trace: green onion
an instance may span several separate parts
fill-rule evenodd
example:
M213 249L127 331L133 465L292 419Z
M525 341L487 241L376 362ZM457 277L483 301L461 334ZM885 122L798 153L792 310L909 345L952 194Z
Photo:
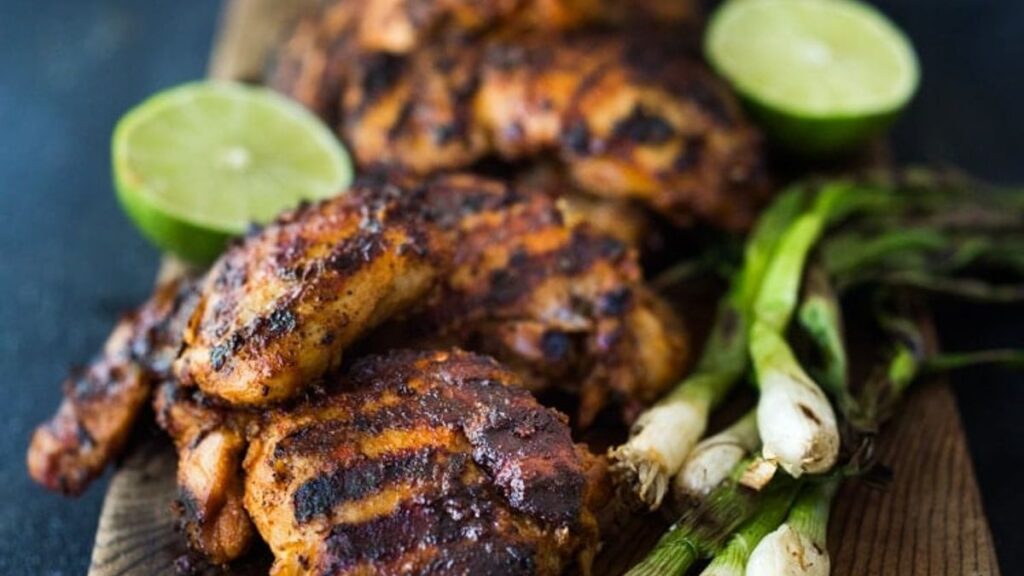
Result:
M995 364L1020 368L1024 368L1024 350L1008 349L994 349L992 350L983 350L972 352L948 353L938 354L926 359L923 367L926 372L946 372L980 365Z
M1024 192L1017 190L994 190L973 181L947 174L919 170L903 172L894 180L878 180L859 194L866 199L847 202L848 221L821 243L822 260L834 285L842 292L858 285L909 287L967 298L994 301L1016 301L1024 298ZM982 272L1005 279L1002 283L985 280Z
M809 368L815 379L825 390L834 395L847 389L848 369L848 360L843 333L842 312L838 297L824 268L818 262L808 266L804 289L804 294L797 315L798 323L814 346L820 366Z
M793 188L782 194L761 217L745 249L743 267L733 279L729 292L720 304L713 327L695 371L664 398L640 416L632 427L628 443L611 450L612 469L618 484L633 499L653 510L659 507L668 488L670 478L680 470L687 456L705 432L709 412L720 403L748 368L747 344L750 309L777 243L801 210L807 196L802 189Z
M820 473L831 469L838 457L840 438L835 414L826 396L800 365L785 338L785 333L797 303L806 259L827 225L854 189L845 183L834 183L823 187L811 209L792 224L779 243L767 269L753 309L754 322L750 332L750 353L761 394L758 402L757 413L759 433L763 443L762 454L766 460L776 463L795 478L807 473Z

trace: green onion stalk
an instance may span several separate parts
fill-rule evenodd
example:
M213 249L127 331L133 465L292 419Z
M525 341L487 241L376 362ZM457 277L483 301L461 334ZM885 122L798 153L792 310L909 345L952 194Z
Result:
M1024 191L991 189L979 183L947 174L917 170L904 172L894 181L877 179L865 188L863 199L851 203L851 218L823 241L820 250L822 262L838 291L843 292L858 286L908 287L966 298L1000 302L1024 299ZM990 281L991 276L1001 278L1000 282Z
M785 333L799 298L805 262L829 223L847 203L855 188L845 183L837 182L822 187L812 208L793 223L780 241L766 271L760 290L753 307L753 322L749 340L750 352L760 393L757 409L758 428L762 443L762 455L765 460L781 467L795 478L807 473L815 474L829 471L838 459L840 443L839 429L835 413L826 395L800 364L786 339Z
M714 557L707 567L701 572L701 576L744 576L749 558L753 550L764 537L778 528L786 518L800 485L796 482L790 482L777 489L767 491L763 496L758 511L731 536L727 543Z
M807 367L814 378L824 389L841 403L849 400L847 392L848 382L848 355L846 349L841 304L826 270L818 261L813 261L808 267L803 289L803 296L797 314L798 324L813 346L817 363Z
M749 457L761 445L757 429L756 412L751 410L726 429L699 442L686 459L681 469L672 480L672 496L678 510L684 511L702 501L714 489L727 480L738 464Z
M783 193L761 217L745 248L743 266L733 279L729 290L719 306L710 335L693 374L682 381L665 397L639 417L631 429L628 442L610 451L613 473L629 499L654 510L660 506L669 487L669 480L679 471L688 455L705 432L710 411L719 404L748 369L748 329L751 306L758 291L770 257L783 234L801 211L806 198L805 190L795 188Z
M628 571L627 576L659 576L682 575L699 560L713 556L720 551L731 535L757 512L763 500L762 496L777 484L781 485L792 480L781 476L762 492L751 490L736 481L752 460L746 459L733 470L730 479L717 487L697 506L688 510L665 532L652 550L643 560Z
M777 463L794 476L827 471L838 458L839 440L835 415L819 384L832 394L845 423L864 438L871 438L914 380L925 371L954 368L986 361L1022 362L1024 355L1016 351L992 351L940 356L929 347L918 319L904 299L878 309L877 319L889 341L884 360L854 394L848 387L847 361L837 294L856 286L867 286L884 295L902 294L905 286L920 286L963 295L1004 301L1024 294L1023 290L986 281L977 271L993 267L1015 281L1024 279L1024 253L1015 235L1002 247L992 240L1008 238L998 230L1020 231L1024 218L1024 195L974 197L965 186L909 185L904 181L852 186L841 182L823 185L812 208L804 213L805 197L792 192L770 207L747 248L743 267L722 304L711 337L694 376L680 384L655 410L683 400L695 408L688 417L663 419L655 412L642 418L629 443L612 454L620 471L632 471L632 487L642 497L663 494L662 479L644 481L641 469L655 470L663 478L679 469L706 425L707 412L744 373L750 357L761 393L756 416L764 464ZM731 476L673 525L650 554L630 574L681 574L699 559L726 553L728 537L742 526L750 527L770 488L790 476L776 475L762 492L748 489L739 479L756 466L746 459ZM803 491L782 526L761 540L747 563L747 574L815 574L829 571L824 538L829 511L841 474L835 474ZM786 339L786 330L797 305L805 265L815 247L820 260L811 263L798 321L816 350L819 366L811 365L814 379L803 369ZM866 473L872 450L856 450L841 475ZM627 449L651 448L653 464L631 464ZM797 566L787 559L794 550L806 560Z
M830 562L826 542L828 523L832 503L840 481L837 476L820 482L810 482L803 488L793 504L784 523L776 529L763 537L750 554L746 567L746 576L827 576L830 572Z

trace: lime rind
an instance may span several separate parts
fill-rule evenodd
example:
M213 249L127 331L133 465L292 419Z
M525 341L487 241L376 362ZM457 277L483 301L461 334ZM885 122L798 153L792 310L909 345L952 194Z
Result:
M134 196L118 192L118 198L123 208L145 238L160 249L173 253L187 261L202 264L211 262L218 257L227 243L234 234L219 232L170 217L160 210ZM122 186L118 184L117 189L121 190Z

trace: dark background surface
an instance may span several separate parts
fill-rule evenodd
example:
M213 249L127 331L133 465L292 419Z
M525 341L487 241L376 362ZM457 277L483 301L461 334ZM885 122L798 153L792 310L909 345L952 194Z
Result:
M202 76L220 8L215 1L140 2L136 0L0 0L0 370L5 386L0 397L0 574L82 574L86 571L105 482L99 482L79 501L64 500L30 484L24 469L24 452L32 427L56 407L61 380L70 364L86 360L100 345L118 313L146 297L159 259L156 251L144 243L118 209L110 184L109 136L120 113L156 90ZM895 150L899 160L952 163L994 181L1024 184L1024 4L1018 0L889 0L878 4L910 34L921 56L924 76L921 93L895 130ZM1024 534L1017 517L1024 512L1024 492L1019 487L1024 441L1021 413L1024 397L1020 374L995 369L966 371L953 377L1004 574L1024 574ZM944 341L950 349L1024 344L1024 307L943 306L939 319Z

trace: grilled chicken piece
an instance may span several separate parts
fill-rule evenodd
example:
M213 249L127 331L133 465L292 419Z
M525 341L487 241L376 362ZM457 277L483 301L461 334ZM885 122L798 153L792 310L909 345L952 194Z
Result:
M360 51L345 28L304 33L292 38L271 78L272 85L307 105L335 124L361 166L401 167L422 174L467 167L490 155L516 161L548 155L558 157L580 189L596 195L640 200L682 225L697 217L732 229L748 225L766 193L761 136L744 118L735 97L679 42L655 33L624 36L603 30L556 36L534 33L501 34L481 39L434 43L405 56Z
M187 315L181 312L190 306L192 292L190 280L178 279L159 286L151 299L136 311L124 317L112 332L99 356L78 374L71 377L64 385L64 399L55 415L37 428L32 438L27 457L28 470L34 480L47 488L70 495L78 495L119 455L139 414L144 411L153 383L166 372L179 347L182 324Z
M467 35L500 25L534 27L551 30L565 29L598 20L603 16L602 8L611 1L594 0L434 0L411 2L407 0L369 0L365 4L359 18L357 37L362 50L398 53L408 53L421 46L431 39Z
M561 389L580 396L578 424L585 428L610 399L619 404L627 421L680 377L686 365L689 350L682 327L668 306L643 286L636 253L620 241L587 228L566 226L555 203L545 194L478 178L452 176L429 188L428 201L440 224L445 214L457 234L453 266L440 289L413 314L382 330L378 338L388 347L405 337L409 347L441 347L454 345L493 356L516 371L530 390Z
M235 405L256 406L288 399L340 364L344 349L369 329L427 295L442 269L447 247L440 234L425 221L421 193L410 183L396 177L362 179L344 196L289 212L267 227L230 248L211 269L201 287L199 302L184 334L184 349L175 364L175 373L184 385L196 385L205 393Z
M328 0L299 24L305 34L314 35L319 28L336 31L344 28L360 51L406 54L433 42L468 38L487 32L510 29L526 29L554 32L574 29L589 25L671 25L678 32L683 25L696 23L699 19L697 3L691 0L392 0ZM321 33L322 37L331 38L336 36Z
M685 362L685 342L672 313L642 286L635 253L612 238L565 226L553 201L543 194L520 191L493 180L463 175L434 177L418 185L397 175L363 178L348 195L294 212L229 250L208 274L184 338L185 347L175 366L182 385L196 384L204 393L237 406L269 405L292 397L339 365L343 351L376 325L416 306L420 313L400 325L419 327L417 344L460 345L495 355L522 371L534 389L555 385L583 393L582 423L590 420L612 394L631 410L649 401L679 376Z
M264 428L255 437L246 458L245 503L259 531L275 555L274 575L439 573L464 574L559 574L574 561L586 570L597 546L597 527L588 501L601 491L588 484L587 455L573 445L563 416L536 403L514 374L487 358L459 351L426 353L405 351L361 359L348 370L338 392L293 410L270 413Z
M173 438L179 456L177 472L178 497L173 508L180 530L186 537L191 548L215 564L225 564L239 557L248 550L256 534L243 503L242 461L247 447L246 429L258 416L254 413L216 406L196 390L180 388L172 379L162 383L153 401L158 424Z

